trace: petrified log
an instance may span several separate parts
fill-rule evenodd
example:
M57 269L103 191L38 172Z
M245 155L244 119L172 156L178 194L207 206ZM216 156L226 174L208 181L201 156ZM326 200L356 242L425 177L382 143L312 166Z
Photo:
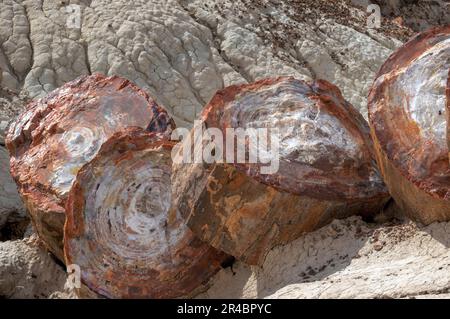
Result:
M368 125L363 118L342 96L338 88L327 82L319 80L311 84L288 77L264 80L248 85L231 86L217 93L203 111L202 116L205 129L218 128L223 132L224 153L232 158L238 151L239 142L231 144L225 133L227 128L269 128L268 136L276 127L279 131L279 170L268 174L262 168L269 166L259 161L252 163L222 158L225 163L220 163L220 155L216 163L187 164L188 150L196 154L195 145L200 144L204 150L212 139L195 137L195 127L174 152L175 156L173 185L181 215L185 218L190 229L204 241L229 254L250 264L259 264L271 247L294 240L303 233L317 229L335 218L341 218L355 214L368 215L378 211L389 197L375 163ZM250 158L253 136L249 133L248 138L242 141L247 144L246 159ZM277 154L267 150L264 163L268 163ZM212 154L221 148L218 142ZM180 163L184 155L185 163Z
M67 219L64 235L64 247L66 263L79 265L81 270L81 280L92 290L103 296L110 298L174 298L188 295L200 287L219 270L221 265L229 256L203 243L189 230L184 221L171 203L172 199L170 182L172 169L171 150L174 144L162 138L159 134L149 133L137 128L130 128L122 132L117 133L105 142L94 159L80 170L67 201Z
M78 170L86 163L95 156L103 142L114 133L129 126L137 126L153 131L169 133L174 126L173 121L161 107L143 91L127 80L119 77L106 77L95 73L95 75L82 77L65 85L39 100L31 102L27 109L10 128L6 139L7 147L11 156L11 171L37 231L48 247L58 258L63 259L62 246L63 227L65 218L64 206L67 195Z
M376 149L378 163L390 192L397 203L410 218L425 224L450 219L450 188L448 119L450 98L450 82L449 78L450 60L450 26L430 30L418 35L394 53L381 68L371 89L369 97L369 118L372 135Z

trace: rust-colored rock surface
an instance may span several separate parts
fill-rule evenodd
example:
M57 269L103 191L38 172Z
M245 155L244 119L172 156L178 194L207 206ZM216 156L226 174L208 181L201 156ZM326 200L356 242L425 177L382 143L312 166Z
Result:
M325 81L317 81L310 84L289 77L261 80L252 84L232 86L218 92L204 110L202 116L205 128L217 128L224 132L229 128L268 128L268 134L276 127L279 131L279 170L268 175L261 169L269 164L240 162L190 164L177 162L174 166L173 186L180 212L193 232L207 243L250 264L260 264L268 250L273 246L291 241L306 232L319 228L333 219L355 214L371 214L378 211L389 197L375 163L373 146L370 139L368 126L363 118L342 96L338 88ZM191 139L186 139L182 147L176 148L180 159L187 148L193 149L195 128L191 133ZM232 154L236 154L236 141ZM245 141L249 146L251 138ZM225 155L229 151L225 145Z
M94 159L80 170L67 201L67 218L64 247L67 264L77 264L81 267L82 280L89 288L102 296L110 298L173 298L186 296L201 288L211 276L215 274L228 256L205 244L195 237L171 203L172 198L170 182L172 171L171 151L174 143L166 140L158 134L149 133L137 128L131 128L114 135L104 144Z
M377 157L384 179L393 197L408 216L427 225L436 221L450 220L450 187L448 118L449 114L450 88L449 72L450 68L450 25L421 33L395 52L382 67L372 87L369 98L369 116L372 136L376 147Z
M62 246L63 227L65 218L64 206L68 194L78 170L96 155L103 142L116 132L130 126L142 127L152 131L169 133L175 124L165 111L143 91L127 80L119 77L106 77L96 74L91 76L82 77L69 83L54 91L44 98L30 103L27 109L10 128L6 140L7 147L11 156L11 171L38 233L48 247L58 258L63 259Z
M450 120L450 67L449 69L446 87L446 109L447 129L447 133L446 137L447 139L447 143L449 154L449 165L450 163L450 124L449 126Z

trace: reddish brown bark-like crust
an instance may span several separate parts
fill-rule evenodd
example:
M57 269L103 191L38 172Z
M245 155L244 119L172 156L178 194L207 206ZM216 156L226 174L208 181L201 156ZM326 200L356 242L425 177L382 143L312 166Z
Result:
M447 144L449 153L449 165L450 163L450 68L448 74L447 78L446 97L446 108L447 126Z
M211 245L250 264L260 264L266 254L273 246L291 241L303 233L317 229L333 219L356 214L372 214L380 209L389 196L375 165L373 146L370 139L368 126L362 117L342 96L338 88L327 82L319 80L311 84L288 77L261 80L252 84L232 86L217 93L203 111L202 118L206 128L220 128L224 133L226 128L269 127L280 129L280 161L278 173L261 175L261 167L268 164L254 163L178 164L174 165L173 185L181 214L195 234ZM187 138L183 146L193 148L193 137L189 146Z
M31 102L27 109L10 128L6 140L7 147L11 155L11 171L38 233L48 247L58 258L62 259L62 236L65 217L64 208L66 198L78 169L94 156L103 142L114 133L126 127L137 126L153 131L170 133L174 126L173 121L161 107L143 91L129 81L119 77L106 77L99 74L84 76L65 85L39 100Z
M102 147L94 159L80 170L67 201L67 219L64 236L64 249L67 264L80 265L82 282L99 295L110 298L175 298L187 296L198 290L221 268L221 264L229 257L197 239L171 204L170 182L171 174L171 149L175 143L167 141L161 134L149 133L137 128L130 128L112 136Z
M376 148L377 158L382 174L392 196L408 216L417 221L427 224L437 221L445 221L450 219L450 188L448 123L450 96L450 81L449 77L450 61L450 26L438 28L419 34L394 53L382 67L371 89L368 101L371 132Z

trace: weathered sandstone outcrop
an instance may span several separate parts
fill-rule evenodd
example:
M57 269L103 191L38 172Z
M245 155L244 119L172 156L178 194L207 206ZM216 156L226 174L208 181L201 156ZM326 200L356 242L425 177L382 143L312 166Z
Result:
M111 1L107 0L73 1L69 3L79 5L80 28L67 22L76 18L76 14L68 12L68 1L18 0L3 0L0 4L0 67L3 72L2 86L27 91L32 98L41 97L79 76L96 72L128 78L149 93L170 112L180 126L189 126L216 91L232 84L251 82L270 76L290 75L305 80L322 78L339 86L345 97L366 117L366 96L377 70L393 50L410 35L411 31L383 19L380 29L368 29L366 9L353 7L349 1L307 0L302 1L286 0L257 1L241 0L136 0L131 4L124 0Z
M201 298L425 298L432 297L447 298L450 290L450 279L448 275L450 268L450 222L436 223L422 228L410 221L392 221L376 224L363 222L359 217L351 217L343 220L337 220L317 231L305 235L289 244L274 248L269 254L261 267L249 266L241 262L235 263L233 267L220 271L211 281L212 288L197 297Z

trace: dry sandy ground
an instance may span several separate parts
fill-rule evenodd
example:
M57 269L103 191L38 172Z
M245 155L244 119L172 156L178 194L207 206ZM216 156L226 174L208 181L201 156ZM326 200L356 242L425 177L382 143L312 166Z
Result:
M445 298L450 289L450 248L450 223L438 223L425 227L421 227L409 221L394 220L380 224L366 223L357 216L343 220L336 220L331 224L313 233L307 235L287 245L273 249L266 259L262 268L251 267L238 263L231 269L222 270L214 279L212 287L199 297L216 298L393 298L413 298L417 296L440 295Z
M342 220L337 220L317 231L286 245L274 248L267 257L262 267L251 267L236 261L233 267L222 270L211 280L209 289L196 298L425 298L434 297L445 298L450 297L450 239L448 235L450 231L450 223L438 223L425 227L421 227L409 221L392 220L384 223L366 223L357 216ZM0 295L9 298L74 298L75 294L68 288L64 271L43 248L34 236L20 241L0 243Z

